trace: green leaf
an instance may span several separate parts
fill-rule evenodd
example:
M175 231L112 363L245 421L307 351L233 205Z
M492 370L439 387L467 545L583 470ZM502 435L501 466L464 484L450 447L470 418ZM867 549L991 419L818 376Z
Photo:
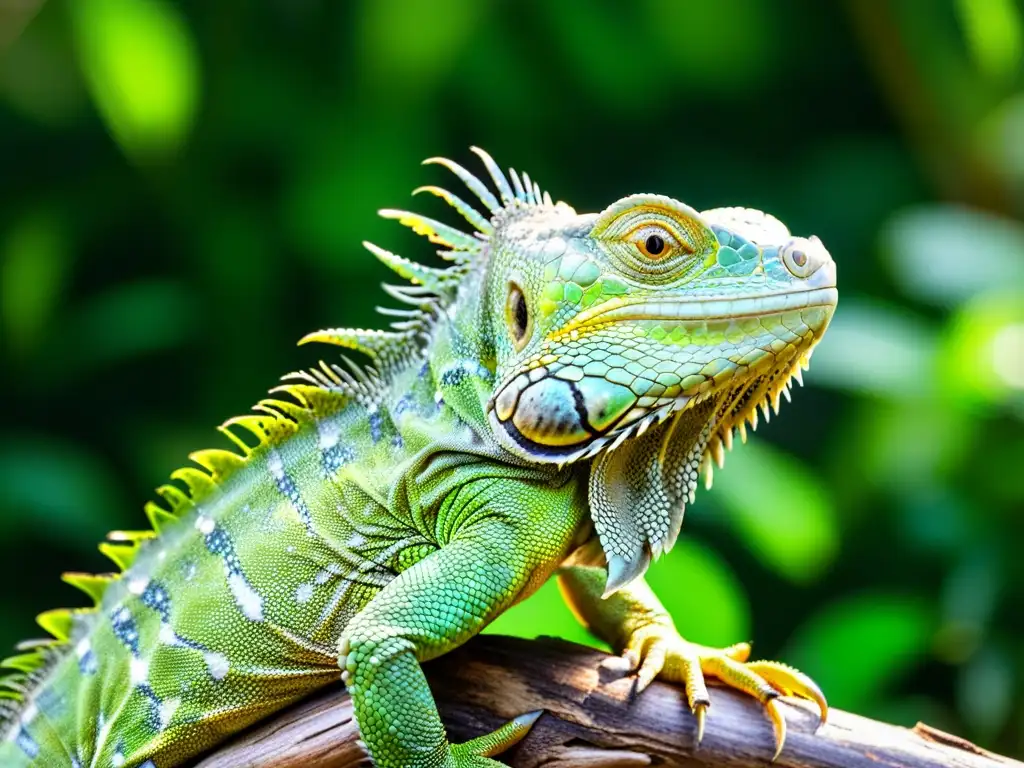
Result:
M67 244L61 221L51 211L37 211L19 222L9 231L0 251L0 319L12 349L18 352L26 352L36 345L56 307L61 293L68 256Z
M501 634L531 639L541 636L551 636L558 637L581 644L608 650L608 646L589 633L576 619L562 598L556 579L552 576L534 595L503 613L483 631L488 634Z
M933 388L937 334L924 319L907 310L861 299L843 298L840 303L825 338L815 349L810 370L805 378L807 382L847 391L896 398L920 398L928 396Z
M1024 406L1024 281L1019 285L981 295L967 303L953 318L942 342L939 368L942 391L951 401L971 406L999 404L1011 402ZM1024 407L1019 407L1018 412L1024 416Z
M1005 100L979 123L973 143L978 154L994 167L999 168L1005 178L1014 182L1024 178L1024 142L1019 140L1024 133L1024 92L1018 92Z
M763 441L753 441L737 447L728 455L724 470L715 474L714 497L727 511L729 521L751 552L767 566L793 582L804 583L814 580L833 560L838 552L840 535L836 512L827 492L815 475L796 460Z
M813 678L827 695L831 705L870 716L888 687L911 668L927 659L934 627L934 617L924 602L914 597L891 594L865 594L834 602L815 615L794 634L782 658Z
M200 83L199 64L190 31L175 5L155 0L91 0L70 5L79 62L88 87L99 111L114 137L128 155L140 160L159 159L173 154L186 139L195 117Z
M908 499L926 489L941 489L978 443L980 425L960 410L944 407L935 399L923 399L906 401L863 401L850 407L844 415L845 428L840 431L844 438L835 444L832 462L833 491L843 498L846 509L861 509L866 512L871 494L883 488L906 504ZM856 472L849 471L852 466L858 467Z
M397 96L408 98L427 96L452 67L479 27L479 21L488 13L490 4L479 0L374 0L361 3L356 40L361 59L359 68L371 98L393 103ZM389 83L390 87L381 90L380 83Z
M770 79L777 69L783 50L770 42L783 32L778 9L764 0L718 0L712 3L701 2L687 3L674 0L647 0L637 6L645 12L635 23L642 24L643 35L623 36L613 31L600 39L607 40L622 38L638 46L639 40L650 41L643 52L631 57L609 59L611 65L625 73L633 74L636 59L650 57L654 52L663 53L672 73L685 82L687 92L736 93L754 89L758 84ZM580 35L580 40L596 51L604 52L605 45L595 45L592 37ZM684 43L679 38L681 30L686 30ZM631 61L629 66L622 66L623 61Z
M955 6L958 11L970 52L979 70L991 79L1011 82L1020 70L1024 51L1024 26L1019 8L1013 0L957 0Z
M750 606L742 586L729 567L715 552L691 540L681 540L672 551L649 569L646 579L673 617L681 633L689 639L710 645L726 646L749 637L751 622ZM562 598L556 579L552 577L537 593L498 617L485 631L494 634L503 634L529 638L548 635L607 650L608 646L593 636L579 623Z
M1012 657L1001 646L991 645L984 648L967 663L960 668L957 683L957 704L962 717L972 728L975 733L984 735L986 741L994 739L1007 722L1013 711L1016 673Z
M728 564L713 550L689 538L683 538L677 542L672 551L648 569L646 580L672 616L681 634L689 640L712 646L727 646L750 638L751 626L751 612L746 592Z
M883 248L889 255L887 262L900 289L906 295L944 306L954 306L980 293L1008 286L1024 286L1024 225L1004 217L952 205L928 205L904 210L892 217L882 230L881 237Z

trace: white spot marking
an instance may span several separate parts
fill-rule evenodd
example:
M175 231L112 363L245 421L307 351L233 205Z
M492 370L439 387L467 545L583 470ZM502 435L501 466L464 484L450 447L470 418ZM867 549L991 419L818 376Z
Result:
M263 600L247 582L240 573L231 573L228 577L228 583L236 602L244 615L252 621L261 622L263 618Z
M88 638L84 638L76 644L75 649L76 657L80 660L86 656L91 651L91 646Z
M298 603L303 604L307 602L311 599L313 592L313 585L305 583L298 586L296 590L296 596L295 598Z
M38 709L34 703L30 702L25 706L20 719L22 724L27 725L35 718L38 713Z
M149 582L149 578L142 576L144 577L135 577L128 581L128 588L129 592L137 596L141 596L145 591Z
M314 579L315 585L322 585L330 581L333 576L337 576L341 574L341 568L335 563L330 563L325 569L317 573Z
M349 538L347 542L347 546L351 548L357 548L365 544L365 537L361 534L355 531Z
M185 570L184 577L185 581L188 582L192 581L194 579L197 572L197 565L193 562L187 565Z
M204 515L199 515L196 520L195 524L195 528L205 535L211 534L215 528L215 523L213 519Z
M277 451L271 450L268 454L267 463L270 471L276 480L284 479L285 474L284 465L282 459Z
M112 759L112 765L116 768L121 768L125 762L125 757L119 750L113 754Z
M130 679L133 685L137 686L145 684L148 679L149 665L147 660L143 659L133 658L130 663Z
M166 623L162 623L160 628L159 635L159 639L162 644L169 646L175 646L180 644L180 641L171 625Z
M217 652L209 652L204 654L204 659L208 667L209 673L215 680L220 681L228 674L229 668L229 662L227 658L224 654Z
M181 699L176 698L165 700L161 703L159 713L160 724L161 730L165 730L169 725L174 715L181 703Z
M317 426L318 432L318 441L319 445L322 450L327 450L337 445L340 439L340 426L335 419L326 419L318 422Z

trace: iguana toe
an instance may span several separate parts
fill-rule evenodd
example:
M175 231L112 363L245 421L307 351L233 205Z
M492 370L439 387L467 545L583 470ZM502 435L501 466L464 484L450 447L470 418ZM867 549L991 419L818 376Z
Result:
M688 642L670 625L655 622L634 632L623 654L624 659L635 662L636 671L635 691L640 692L657 678L685 685L688 704L696 719L696 744L700 744L703 737L707 712L711 703L705 678L713 677L730 687L744 692L758 700L764 707L773 727L776 747L773 761L780 755L786 739L786 722L776 699L781 695L796 696L813 701L819 706L821 724L827 719L828 704L819 687L806 675L780 662L764 661L748 662L751 646L743 642L720 650Z
M451 745L447 768L482 768L502 765L488 758L506 751L523 739L543 713L543 709L518 716L496 730L492 732L463 743Z

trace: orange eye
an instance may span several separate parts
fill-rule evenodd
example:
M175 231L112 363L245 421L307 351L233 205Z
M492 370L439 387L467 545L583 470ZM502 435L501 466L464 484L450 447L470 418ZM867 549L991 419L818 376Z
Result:
M659 226L645 226L634 232L630 238L642 255L646 258L653 261L661 261L677 253L681 250L690 250L683 247L676 238L663 228Z
M656 257L664 252L666 245L663 238L657 234L653 234L648 236L644 243L643 249L647 256Z

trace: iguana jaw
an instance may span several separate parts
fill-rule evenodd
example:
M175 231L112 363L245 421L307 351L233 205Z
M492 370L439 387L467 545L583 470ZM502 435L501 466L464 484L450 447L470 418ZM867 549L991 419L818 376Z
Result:
M507 448L533 462L562 464L595 457L677 414L711 399L715 400L716 429L707 448L715 459L732 441L732 429L756 417L756 408L778 407L779 398L807 363L811 350L827 328L837 300L836 288L828 285L806 290L746 297L680 298L622 297L583 313L553 335L535 357L528 360L497 389L487 406L491 427ZM608 365L577 365L570 361L591 350L605 350L621 343L624 336L645 332L663 339L663 344L646 343L642 357L628 351L624 367L605 371ZM742 327L757 329L757 338L731 343L729 333ZM615 360L616 356L593 352L596 362ZM802 324L800 335L790 329L795 319ZM663 376L669 368L683 374ZM651 379L661 383L644 390Z

